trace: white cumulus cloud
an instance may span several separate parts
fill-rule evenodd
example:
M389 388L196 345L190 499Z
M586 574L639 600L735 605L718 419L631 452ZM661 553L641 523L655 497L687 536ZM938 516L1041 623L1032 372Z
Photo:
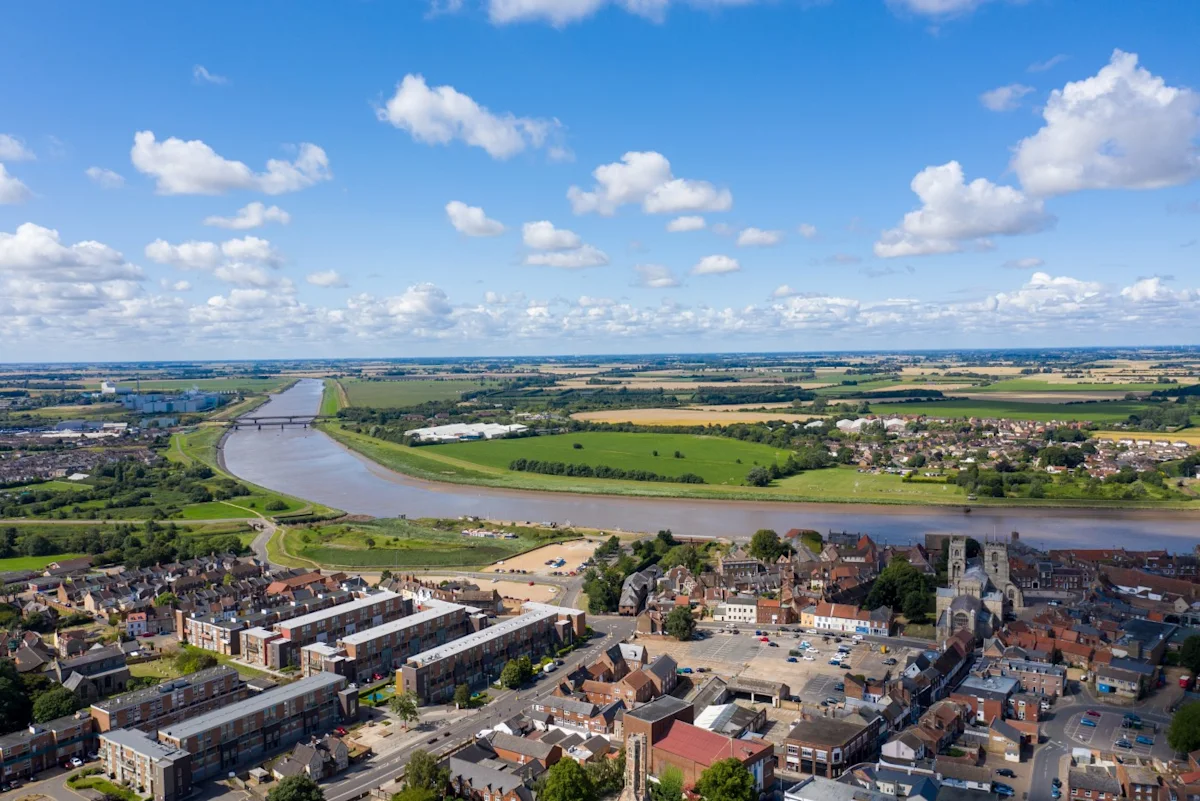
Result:
M198 84L206 84L224 85L228 83L228 78L224 76L212 73L202 65L197 64L193 68L193 81Z
M1033 87L1015 83L989 90L980 95L980 100L983 105L990 110L998 112L1010 111L1019 107L1023 97L1034 91Z
M876 256L888 258L958 252L970 241L980 244L988 236L1028 234L1042 230L1054 224L1054 218L1045 212L1041 200L1029 197L1013 187L997 185L981 178L966 184L960 163L953 161L943 165L926 168L914 177L910 186L922 201L922 208L906 214L900 226L883 232L873 249Z
M811 240L818 236L818 230L816 226L808 223L802 223L797 227L797 231L803 238Z
M538 221L523 224L523 241L526 246L533 249L550 251L559 250L568 250L580 248L583 243L579 235L569 230L556 228L550 221Z
M777 245L783 240L783 232L776 230L766 230L753 227L749 227L744 229L740 232L736 241L739 246L751 246L764 247Z
M624 154L621 161L598 166L592 173L597 182L592 191L585 191L575 185L569 188L567 196L576 215L594 212L604 215L612 215L622 205L640 203L645 213L672 213L728 210L732 205L732 195L728 189L718 189L708 181L674 178L669 161L660 152L631 152Z
M653 22L663 22L671 5L683 2L695 7L707 9L753 5L760 0L485 0L490 22L499 25L526 22L543 22L559 28L585 19L607 7L618 8ZM456 10L461 8L461 0L453 0ZM442 9L442 5L435 0L432 8Z
M1095 76L1067 84L1063 89L1053 91L1042 113L1046 124L1036 133L1018 143L1011 165L1027 192L1037 195L1054 195L1090 189L1150 189L1182 184L1200 177L1200 153L1195 142L1200 135L1200 95L1191 89L1168 86L1164 80L1138 65L1138 55L1116 50L1107 64Z
M274 285L278 279L266 268L277 269L282 263L282 257L267 240L251 236L231 240L219 244L208 241L189 241L174 245L159 238L145 247L145 255L154 262L173 266L182 270L210 271L217 279L240 285L265 286Z
M203 220L204 225L237 230L243 230L252 229L264 226L270 222L286 225L290 223L291 218L289 213L277 206L265 206L262 202L254 201L241 208L232 217L212 216L207 217Z
M243 162L225 159L200 139L186 141L173 137L159 142L152 131L140 131L135 134L131 155L132 164L139 171L156 179L156 192L167 195L191 194L204 195L217 195L233 190L251 190L273 195L300 190L332 177L327 156L323 149L310 143L301 143L295 161L271 159L267 163L265 172L256 173Z
M783 284L776 288L771 294L772 298L780 299L792 297L799 295L799 292L786 284Z
M691 275L713 275L737 272L742 268L737 260L725 255L711 255L703 258L691 269Z
M668 267L658 264L636 264L634 269L638 275L637 286L656 289L673 288L680 286L680 281Z
M491 237L501 235L505 230L505 226L496 220L488 218L481 207L470 206L460 201L451 201L445 205L446 214L451 224L458 232L471 237Z
M95 166L85 169L85 175L94 183L102 189L119 189L124 185L125 181L124 177L118 173L112 170Z
M0 204L21 204L31 196L31 192L22 181L8 173L4 164L0 162Z
M328 270L310 273L305 277L308 284L324 288L337 288L346 287L348 284L336 270Z
M676 217L667 223L666 228L667 232L688 232L702 230L706 227L706 221L704 217L693 215Z
M12 161L34 160L36 157L32 150L28 148L23 140L11 134L0 134L0 161Z
M422 75L409 74L402 79L392 97L376 111L379 119L407 132L417 141L427 144L447 144L457 139L471 146L482 148L495 159L506 159L529 148L540 148L558 137L562 125L557 120L515 116L510 113L493 113L470 97L447 85L430 88ZM554 156L560 156L565 152L558 146Z
M576 249L557 251L537 252L528 254L525 259L525 264L533 266L545 266L563 269L577 269L607 265L609 260L607 254L591 245L585 244Z

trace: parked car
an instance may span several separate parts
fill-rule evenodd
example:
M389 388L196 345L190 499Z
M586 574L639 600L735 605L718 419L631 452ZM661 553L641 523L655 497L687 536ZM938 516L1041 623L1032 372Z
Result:
M840 660L839 660L835 658L831 658L828 662L829 665L840 666Z
M1094 717L1100 717L1102 713L1097 710L1093 709L1089 709L1086 711L1086 715Z
M845 688L844 682L839 681L834 684L835 691L844 692Z
M1081 719L1080 724L1083 726L1095 728L1098 724L1093 720L1089 718L1085 717Z
M770 642L770 641L769 637L765 636L760 636L760 641L764 643Z
M1051 798L1056 801L1062 797L1062 794L1060 789L1054 786L1051 791Z
M830 696L825 699L828 704L832 705L836 705L840 701L836 697Z
M894 666L898 664L898 659L891 657L884 659L882 663L887 666Z
M681 668L679 672L683 673L684 674L689 674L689 675L693 673L693 669L689 667L683 667L685 668Z
M1015 790L1010 786L1006 784L998 782L993 782L992 791L999 795L1007 797L1011 797L1015 795Z
M1052 779L1052 786L1056 788L1061 787L1062 783L1061 779L1057 776Z
M861 634L854 634L851 639L856 642L861 642L864 638L865 637Z
M994 771L997 775L1009 778L1015 778L1015 772L1010 769L1006 768L1001 768Z
M339 736L346 736L347 732L346 728L342 726L337 726L339 727L335 727L334 732Z
M1114 742L1114 747L1125 749L1132 749L1132 743L1125 739L1121 739Z
M142 638L151 638L156 635L150 632L145 632L139 635Z
M814 657L810 655L804 655L803 657L804 661L815 661Z
M1136 743L1143 745L1151 746L1154 745L1154 740L1144 735L1138 735L1135 739Z
M1125 720L1137 722L1141 722L1141 718L1136 714L1131 712L1129 713L1125 713L1124 718Z

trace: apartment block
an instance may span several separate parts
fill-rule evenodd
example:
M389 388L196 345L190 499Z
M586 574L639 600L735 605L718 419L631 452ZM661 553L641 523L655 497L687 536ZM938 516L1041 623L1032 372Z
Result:
M107 732L114 729L133 728L149 731L174 723L186 717L199 715L246 699L248 691L237 671L226 665L199 671L178 679L166 681L161 684L99 701L92 705L91 712L98 732Z
M95 737L92 719L87 711L81 711L41 724L34 724L24 729L0 737L0 779L6 781L16 778L25 779L57 764L68 758L85 754L95 749Z
M334 644L338 638L390 622L407 615L411 610L411 603L396 593L384 590L324 609L276 623L273 628L298 649L313 643Z
M431 599L415 602L416 609L411 615L338 638L336 650L316 643L301 649L301 671L306 676L328 669L327 663L342 656L347 663L345 675L360 683L370 682L376 674L389 674L402 666L409 657L441 646L486 626L486 615L470 607ZM336 672L343 672L342 668L334 668Z
M176 612L176 636L183 642L228 656L239 656L241 652L240 632L247 629L272 627L277 622L291 619L346 602L354 598L348 590L338 590L300 601L293 601L264 609L251 614L239 616L231 614L219 615L209 615L197 613L185 614L181 609Z
M586 614L580 610L535 603L525 603L520 616L503 621L440 646L409 657L397 676L398 691L412 691L424 702L440 703L451 699L457 685L480 686L497 679L506 662L521 656L538 657L571 642L586 631Z
M235 705L185 720L159 730L158 738L161 743L192 754L192 778L197 781L228 772L263 758L267 753L318 734L324 734L343 717L340 695L347 685L346 677L330 673L323 673L261 693Z
M833 778L839 777L844 770L860 762L869 761L875 757L878 742L879 718L871 723L855 715L840 719L818 718L797 721L786 737L786 762L788 770Z
M185 751L160 743L147 733L132 729L116 729L101 733L99 749L100 764L105 775L119 784L124 784L144 795L148 795L156 801L176 801L188 795L192 788L192 755Z

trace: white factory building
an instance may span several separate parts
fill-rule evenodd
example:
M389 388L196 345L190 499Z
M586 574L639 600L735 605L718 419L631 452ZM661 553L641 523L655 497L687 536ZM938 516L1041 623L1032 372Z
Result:
M474 423L472 424L452 424L408 430L407 435L422 442L454 442L472 440L495 439L526 431L528 427L520 424L505 425L493 423Z

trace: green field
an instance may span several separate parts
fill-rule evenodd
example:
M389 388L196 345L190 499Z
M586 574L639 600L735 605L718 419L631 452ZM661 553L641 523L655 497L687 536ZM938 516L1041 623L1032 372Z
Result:
M60 561L80 556L83 554L71 553L43 556L25 556L0 559L0 573L11 571L40 570L52 562Z
M709 484L741 485L752 466L786 462L790 452L755 443L726 438L695 435L612 432L582 432L578 433L448 444L422 447L462 461L505 470L514 459L521 458L635 470L648 470L663 476L678 476L688 472L699 475ZM673 458L677 450L684 458Z
M396 408L412 406L432 401L441 401L457 399L465 392L485 388L496 388L499 384L495 381L485 382L461 379L393 380L367 380L351 378L339 380L346 392L350 406L382 408Z
M942 401L913 403L891 403L885 405L878 401L872 404L872 411L879 414L927 415L931 417L958 418L962 417L1003 418L1044 422L1053 421L1089 421L1099 423L1109 423L1125 421L1131 414L1144 410L1148 405L1137 402L1116 401L1067 404L1059 403L1027 403L1008 401L967 400Z
M771 486L762 488L722 484L687 484L571 477L518 472L450 456L446 446L411 447L358 434L339 425L323 425L322 429L337 441L388 468L420 479L521 490L656 497L765 501L901 504L963 505L967 498L959 486L902 481L899 475L858 473L856 468L846 467L810 471L775 481ZM999 499L980 497L972 506L1055 506L1143 508L1192 508L1195 502L1176 498L1169 500L1144 499L1115 501L1102 497L1066 496L1048 488L1046 499L1011 498ZM654 462L675 462L660 455L659 459L645 458L645 469L655 468ZM557 435L571 443L581 435ZM680 461L686 465L693 455L682 449L690 457ZM586 452L582 451L568 450L572 456ZM489 443L462 443L464 447ZM658 435L628 434L637 437Z
M122 405L113 403L97 403L86 405L66 405L17 410L0 414L0 418L15 421L27 420L48 421L57 421L74 419L95 420L118 420L127 417L130 413L126 411Z
M562 530L538 530L512 529L519 536L515 539L486 540L462 537L461 524L451 521L437 525L432 521L412 521L399 519L301 528L288 528L283 537L283 548L287 554L309 562L332 566L374 568L395 567L454 567L483 566L539 546L578 535Z
M322 398L318 413L323 416L335 416L340 409L344 407L343 399L344 391L338 379L328 378L323 380L323 391Z
M144 380L124 379L117 382L122 386L127 386L131 388L140 387L141 392L184 391L195 387L207 391L238 391L250 393L263 393L276 392L296 381L294 378L280 376L268 378L245 378L229 377L225 378ZM99 381L88 384L93 388L99 390Z
M972 388L970 392L1048 392L1053 393L1076 392L1146 392L1169 389L1176 385L1152 383L1063 383L1021 378L996 381L986 386Z

